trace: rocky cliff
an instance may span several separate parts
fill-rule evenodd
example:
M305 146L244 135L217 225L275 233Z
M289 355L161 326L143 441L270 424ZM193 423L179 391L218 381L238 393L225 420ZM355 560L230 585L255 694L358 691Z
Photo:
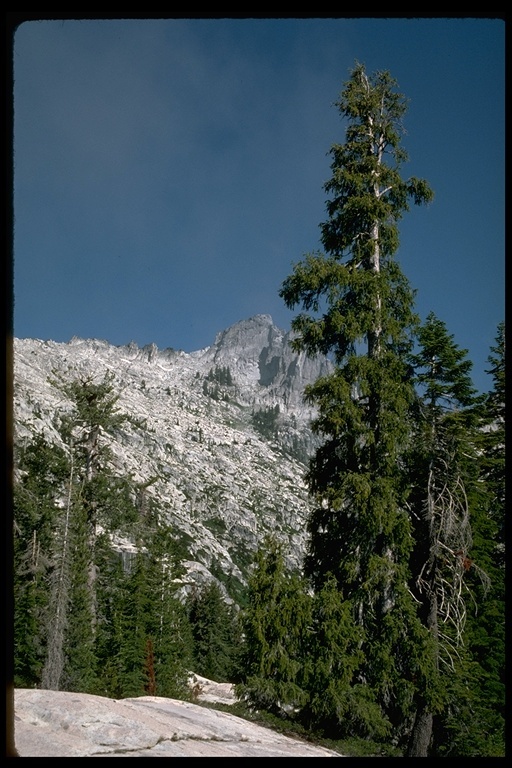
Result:
M308 456L314 451L315 439L309 428L312 412L303 402L304 387L330 369L326 358L309 359L291 350L290 335L275 327L269 315L257 315L219 333L210 347L191 353L173 349L159 350L155 345L114 347L105 341L74 338L67 343L29 339L14 340L14 417L15 439L22 442L36 432L44 432L49 439L58 440L53 416L71 406L51 381L54 371L69 379L91 374L99 382L107 372L113 374L119 409L130 419L109 439L115 471L130 475L136 483L145 484L151 498L184 541L188 552L186 566L191 579L234 580L244 585L254 552L266 533L272 532L284 542L290 567L296 567L302 558L309 501L304 479ZM117 538L112 545L127 554L133 549L133 542Z

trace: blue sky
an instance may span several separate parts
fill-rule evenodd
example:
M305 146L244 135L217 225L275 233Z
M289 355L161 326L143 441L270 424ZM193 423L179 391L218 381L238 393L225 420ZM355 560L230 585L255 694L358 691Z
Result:
M467 18L200 19L28 20L16 29L14 41L14 336L69 341L73 336L102 339L116 345L134 342L191 351L211 345L218 331L255 314L267 313L286 331L295 313L287 310L278 294L281 283L307 252L321 248L319 224L326 219L324 183L330 176L328 151L333 143L344 141L344 124L333 104L357 59L370 71L389 70L409 102L403 145L411 157L402 172L427 179L436 194L430 207L412 208L400 224L401 243L397 258L417 294L416 308L422 318L433 310L473 362L473 382L482 392L492 388L487 359L505 310L505 22L499 19Z

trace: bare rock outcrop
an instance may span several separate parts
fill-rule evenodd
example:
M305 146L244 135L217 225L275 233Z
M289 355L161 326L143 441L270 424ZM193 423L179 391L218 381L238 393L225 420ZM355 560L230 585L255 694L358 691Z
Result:
M228 705L235 703L237 700L234 690L234 686L229 683L220 683L191 672L189 679L189 686L195 699L199 702L206 702L213 703L217 702Z
M118 409L127 419L114 430L101 434L101 441L110 450L109 471L138 485L141 508L154 505L173 529L184 550L183 592L208 580L221 586L230 579L232 600L246 587L252 555L269 532L282 543L289 569L300 569L306 541L306 522L311 502L304 474L319 438L311 430L312 407L303 403L303 389L330 368L326 357L311 358L294 352L290 345L291 335L275 327L269 315L257 315L218 334L212 346L191 353L170 349L160 350L153 344L140 348L134 343L119 348L101 340L74 338L67 343L29 339L13 339L13 443L21 446L42 434L50 444L63 442L57 426L60 416L73 410L73 403L56 381L92 380L100 383L105 376L111 376ZM135 543L121 530L109 532L114 550L121 555L125 568L136 551Z
M341 757L338 753L285 736L230 714L188 702L149 696L131 699L114 700L95 695L35 689L16 689L14 693L14 740L19 757L312 757Z

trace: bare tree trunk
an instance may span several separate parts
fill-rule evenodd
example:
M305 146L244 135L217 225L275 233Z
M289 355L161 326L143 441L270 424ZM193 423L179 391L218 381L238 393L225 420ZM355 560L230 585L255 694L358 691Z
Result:
M429 706L423 697L419 696L415 718L407 750L406 756L411 757L428 757L433 734L433 714ZM426 625L429 630L435 639L437 648L438 648L438 607L437 594L433 585L432 586L428 598L428 613L426 621ZM437 667L439 664L439 660L438 651L436 651L437 655L436 662Z
M439 609L437 587L437 563L436 552L437 534L433 514L434 504L432 495L429 491L426 519L429 530L427 560L428 564L424 589L424 605L425 611L424 624L435 640L436 666L439 671L439 618L438 613ZM433 714L423 697L419 694L416 714L407 751L407 757L428 757L433 733Z
M56 582L50 599L55 603L50 607L55 610L50 622L45 663L43 668L41 683L43 689L58 691L64 666L64 638L67 621L69 580L69 546L73 480L74 468L72 455L67 499L59 567Z
M426 703L422 703L419 707L417 711L406 756L409 757L429 757L429 750L432 738L433 724L433 715Z

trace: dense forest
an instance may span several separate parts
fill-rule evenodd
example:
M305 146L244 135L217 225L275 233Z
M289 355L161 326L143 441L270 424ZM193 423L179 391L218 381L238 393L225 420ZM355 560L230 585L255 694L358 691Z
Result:
M471 382L472 364L444 323L431 312L422 323L414 309L414 292L395 257L399 244L399 222L411 205L429 204L434 194L425 180L401 176L407 157L401 143L406 101L388 72L369 74L357 63L335 104L346 124L344 143L332 146L326 221L320 227L323 250L306 255L283 282L279 295L291 310L300 309L292 323L295 350L330 356L333 372L308 387L303 395L316 412L313 428L320 446L310 460L307 475L311 503L306 554L301 572L288 572L282 545L270 538L260 543L244 599L230 602L214 583L183 592L181 543L145 489L112 470L107 439L125 419L111 377L54 381L74 406L71 412L55 413L58 445L41 434L14 444L14 686L94 693L116 698L152 695L190 699L189 672L232 683L248 711L264 711L323 739L365 741L380 755L445 757L504 756L505 691L504 498L505 476L505 324L499 324L488 358L493 390L478 395ZM125 536L136 544L133 556L122 559L109 544L112 533ZM253 422L262 435L272 436L276 410L254 413Z

